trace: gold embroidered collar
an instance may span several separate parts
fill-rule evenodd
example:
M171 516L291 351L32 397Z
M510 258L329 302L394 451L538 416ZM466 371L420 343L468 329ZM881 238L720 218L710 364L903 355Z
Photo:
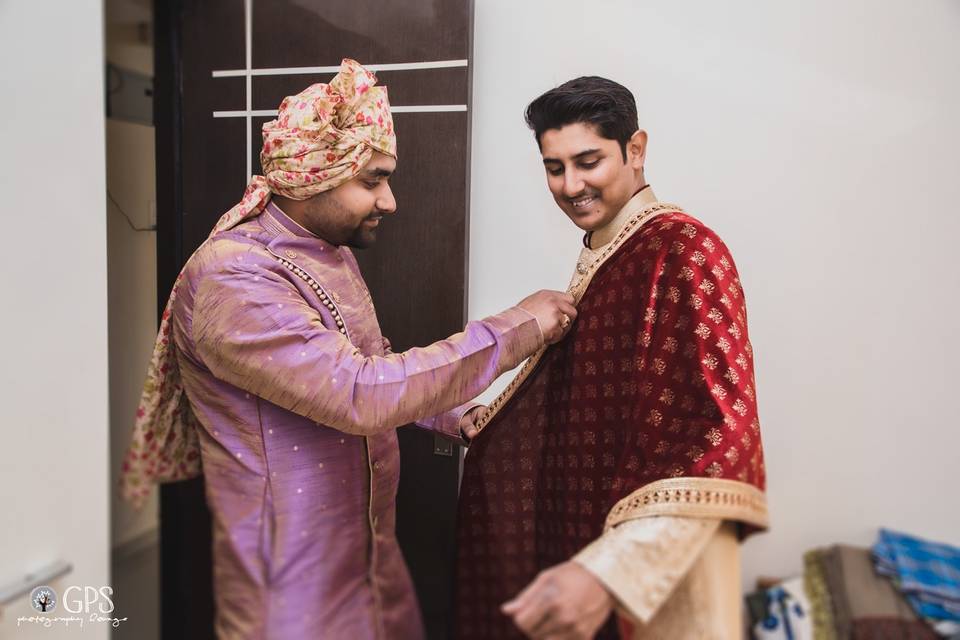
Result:
M593 252L594 256L588 264L578 263L574 278L567 290L574 298L574 304L578 305L597 270L630 238L651 219L661 214L669 212L684 212L679 206L667 203L655 202L640 204L646 199L637 199L649 189L632 198L625 208L630 214L620 227L614 238L601 248ZM548 347L544 346L531 356L524 364L516 376L507 386L489 405L483 416L475 423L478 431L484 429L498 412L514 394L534 369Z

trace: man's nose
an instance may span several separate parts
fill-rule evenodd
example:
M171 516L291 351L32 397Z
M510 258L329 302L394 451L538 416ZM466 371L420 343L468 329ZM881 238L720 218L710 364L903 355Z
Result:
M377 209L384 214L393 214L396 210L396 201L394 196L390 187L386 185L386 192L377 199L376 204Z
M581 193L584 188L584 182L580 177L578 172L574 171L566 171L564 175L563 192L566 197L571 198Z

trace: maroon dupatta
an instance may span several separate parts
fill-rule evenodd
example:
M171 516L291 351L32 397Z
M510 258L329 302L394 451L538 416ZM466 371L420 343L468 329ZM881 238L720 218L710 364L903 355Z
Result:
M507 389L493 402L465 459L458 520L457 638L522 638L499 607L527 586L540 571L566 561L610 527L629 519L664 514L722 518L746 523L745 532L765 527L764 468L757 414L752 350L748 338L744 300L737 271L726 247L711 230L672 206L656 203L635 214L593 264L579 270L583 277L571 286L580 313L567 338L532 357ZM608 623L597 637L617 637L616 625Z

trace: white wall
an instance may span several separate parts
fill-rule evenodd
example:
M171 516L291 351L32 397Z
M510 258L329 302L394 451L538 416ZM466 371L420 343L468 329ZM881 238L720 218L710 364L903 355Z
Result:
M109 119L106 123L108 187L115 201L108 203L108 243L110 402L111 537L114 548L137 540L156 531L158 520L157 508L158 492L154 491L144 508L136 510L120 497L117 480L130 439L133 422L157 331L156 248L156 232L143 230L151 227L151 209L155 207L155 184L154 127Z
M133 421L157 331L157 304L156 231L149 230L155 223L156 193L155 170L155 130L153 126L110 118L106 122L107 188L113 199L108 205L108 266L110 393L111 540L114 548L149 540L155 534L158 524L158 491L153 492L143 509L135 510L120 497L117 481L130 438ZM116 66L148 76L153 76L153 48L151 42L140 40L138 24L151 24L152 15L149 3L142 0L106 0L105 11L107 61Z
M953 494L960 481L960 435L952 391L960 358L957 245L960 234L960 161L960 6L954 0L773 3L759 2L510 1L485 0L476 3L474 65L470 317L483 317L542 287L564 288L579 248L580 235L549 198L535 143L521 118L527 102L549 88L577 75L605 75L630 87L638 98L641 126L651 134L646 174L660 199L679 203L719 232L735 255L747 292L768 472L772 530L745 545L745 586L758 576L798 573L805 549L838 541L868 545L881 524L960 544L960 510Z
M108 426L106 228L104 163L102 5L99 0L60 2L37 0L0 1L0 58L3 62L4 97L0 102L0 139L5 147L0 162L4 241L0 256L0 297L4 301L0 328L0 388L3 398L3 443L0 450L0 582L6 583L58 558L74 563L74 572L51 585L62 592L66 584L108 586ZM16 617L32 613L25 597L2 612L0 638L76 638L77 628L17 627ZM108 638L109 626L85 624L84 638Z

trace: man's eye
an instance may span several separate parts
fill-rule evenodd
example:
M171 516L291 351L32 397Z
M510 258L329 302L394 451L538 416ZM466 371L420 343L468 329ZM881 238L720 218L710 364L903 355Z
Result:
M563 173L563 169L561 168L547 168L547 171L550 175L557 176L561 175Z
M583 168L587 169L591 169L595 167L599 164L600 160L596 159L594 160L581 162L580 165Z

